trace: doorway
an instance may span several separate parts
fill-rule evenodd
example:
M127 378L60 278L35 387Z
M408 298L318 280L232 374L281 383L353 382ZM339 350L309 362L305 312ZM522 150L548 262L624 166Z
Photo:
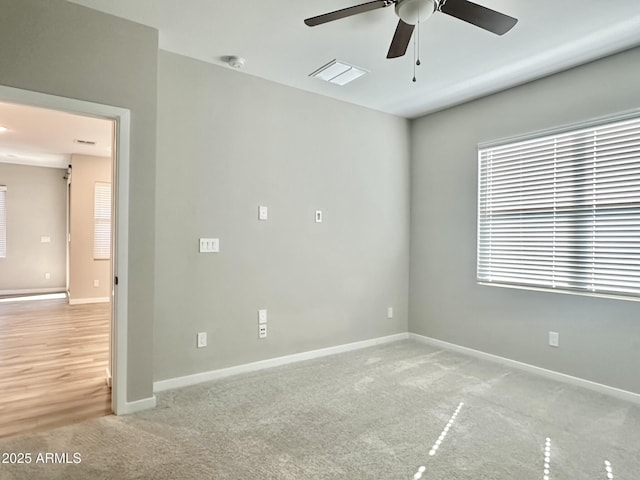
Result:
M88 312L89 309L109 306L108 321L107 325L110 344L107 366L104 376L105 383L108 369L112 377L110 401L108 408L117 414L126 412L126 381L127 299L126 290L128 218L128 181L129 111L125 109L65 98L31 92L0 86L0 101L27 106L51 109L65 113L70 113L94 120L98 118L107 121L112 127L113 140L112 161L111 203L113 215L110 236L112 240L110 264L107 275L102 278L91 278L90 289L93 296L76 297L74 308L85 310L82 316L99 316L105 313ZM69 291L73 300L73 277L65 277L65 284L63 290L67 289L66 278L69 278ZM45 305L48 300L29 309L31 315ZM95 217L92 226L92 235L102 227L96 227ZM107 293L93 293L102 287L107 287ZM106 258L92 258L94 262L105 262ZM95 203L96 183L91 188ZM61 380L69 381L69 376L62 375ZM116 278L120 281L118 287L113 283ZM92 255L95 255L95 245L92 245ZM101 182L103 193L106 182ZM56 305L48 305L55 309ZM111 301L104 302L105 298Z

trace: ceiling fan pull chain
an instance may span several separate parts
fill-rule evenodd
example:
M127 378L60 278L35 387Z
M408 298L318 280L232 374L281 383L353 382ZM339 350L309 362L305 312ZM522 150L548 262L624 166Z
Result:
M417 27L417 56L416 65L419 66L420 66L421 62L420 61L420 20L418 20Z
M416 63L417 65L416 57L417 53L416 52L416 35L414 35L413 38L413 76L412 81L415 83L417 81L416 76Z

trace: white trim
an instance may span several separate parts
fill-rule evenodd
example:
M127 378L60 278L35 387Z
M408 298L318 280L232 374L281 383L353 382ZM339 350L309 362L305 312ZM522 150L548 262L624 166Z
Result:
M65 293L65 286L55 288L47 288L29 289L7 290L0 290L0 296L13 295L35 295L53 293Z
M325 348L265 360L216 370L163 380L154 382L154 393L172 389L180 388L245 373L253 372L274 367L327 356L361 349L369 347L408 339L409 335L407 332L393 335Z
M31 295L22 295L14 296L0 297L0 303L8 303L31 302L35 302L49 300L67 300L67 294L63 292L59 292L55 293L46 293Z
M14 88L0 85L0 101L4 101L44 108L49 108L87 116L92 116L114 120L116 124L116 146L114 150L114 163L117 167L117 181L115 182L117 190L116 204L116 226L117 232L115 244L116 254L113 267L114 275L119 277L119 286L114 288L114 311L115 315L114 334L115 341L112 347L114 355L114 362L112 366L114 382L112 393L112 408L115 414L125 413L127 409L127 393L128 291L128 261L129 187L130 139L130 110L123 108Z
M118 286L113 286L114 298L113 308L116 315L116 328L112 335L113 340L112 349L113 360L112 369L113 382L112 397L112 408L115 414L125 413L127 409L128 326L128 290L129 204L130 174L129 170L130 160L130 111L121 109L116 121L115 130L114 165L116 169L114 191L117 202L114 202L114 215L116 219L114 237L115 241L113 246L114 258L112 269L113 276L119 279Z
M94 303L107 303L111 301L110 297L101 297L97 298L87 298L69 299L69 304L72 305L93 304Z
M500 364L560 382L580 387L616 398L640 405L640 394L624 390L554 371L491 354L429 337L413 333L409 333L409 338L417 342L489 361Z
M153 409L157 406L156 396L151 397L131 402L126 402L119 414L124 415L132 414L137 412L145 410Z
M504 288L542 292L549 293L571 295L584 296L616 300L640 302L640 297L632 297L623 295L607 294L573 290L567 290L560 288L555 289L553 288L547 288L517 285L512 285L503 283L499 283L476 281L477 285L484 286Z

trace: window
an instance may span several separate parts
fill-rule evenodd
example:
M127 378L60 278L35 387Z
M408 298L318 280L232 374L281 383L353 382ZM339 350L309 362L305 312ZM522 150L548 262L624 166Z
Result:
M98 182L95 184L94 207L94 259L99 260L110 259L111 255L111 184Z
M0 186L0 258L6 258L7 253L6 248L6 190L7 190L6 186Z
M517 142L479 148L478 254L477 279L482 283L628 296L640 296L640 117L636 116Z

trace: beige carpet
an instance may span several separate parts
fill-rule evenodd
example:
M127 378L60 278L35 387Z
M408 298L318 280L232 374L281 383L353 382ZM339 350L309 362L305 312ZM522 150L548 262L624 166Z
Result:
M126 417L107 417L42 433L1 440L0 451L4 454L31 453L31 464L0 464L0 479L237 479L327 479L544 480L596 480L603 479L635 480L640 478L640 407L594 393L409 341L405 341L290 365L160 394L157 409ZM37 454L68 454L68 462L80 459L79 463L36 463Z

